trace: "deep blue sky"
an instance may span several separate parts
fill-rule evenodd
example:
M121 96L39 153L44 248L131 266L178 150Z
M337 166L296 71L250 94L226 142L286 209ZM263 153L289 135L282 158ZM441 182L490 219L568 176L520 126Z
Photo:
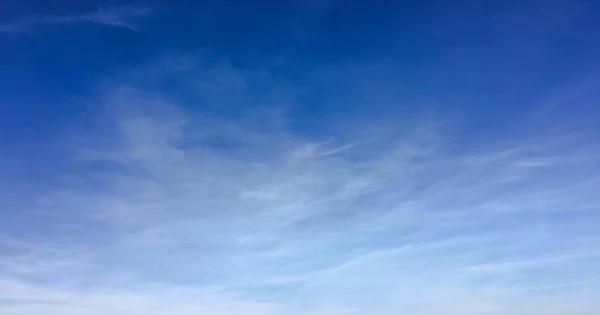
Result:
M416 314L598 314L600 305L591 298L600 288L596 263L600 256L599 212L600 156L600 2L583 0L379 1L344 0L226 1L6 1L0 7L0 314L95 314L132 312L137 315L164 308L168 313L223 315L239 314L398 314L399 309Z
M351 102L328 104L319 99L319 90L353 90L342 82L330 82L331 86L317 85L312 93L317 94L298 110L307 122L332 112L371 113L383 110L394 112L426 102L434 103L443 110L456 110L466 102L471 104L468 111L460 111L474 128L506 128L506 122L525 111L530 104L542 101L545 96L598 70L599 35L598 4L592 1L529 1L179 1L142 3L152 11L150 17L137 22L144 32L130 32L85 22L75 26L44 24L33 26L22 34L2 34L0 100L5 108L0 127L16 142L36 139L52 132L56 126L78 114L80 105L73 104L73 98L89 93L97 82L121 69L146 62L164 54L202 54L203 58L225 60L242 69L268 68L281 80L310 84L315 67L347 67L369 64L382 68L369 75L386 81L411 104L355 104ZM142 5L136 2L66 1L59 3L44 1L5 1L1 8L4 23L19 22L36 16L57 15L76 15L98 10Z
M527 106L514 99L533 100L598 68L599 23L596 17L599 5L592 1L438 1L325 1L218 1L174 1L143 3L153 10L150 18L138 21L144 32L126 32L91 24L72 27L61 25L39 25L19 36L3 34L1 83L3 103L20 103L24 112L41 110L40 97L54 105L67 103L64 97L85 93L101 78L133 63L142 63L163 54L201 52L205 58L224 59L239 68L262 68L283 59L284 65L272 70L286 80L310 81L309 69L316 66L350 66L359 64L380 63L402 93L413 98L452 99L469 98L511 111ZM46 1L8 1L2 4L2 21L10 22L40 15L77 15L104 7L108 8L141 4L133 2L64 1L58 4ZM8 122L23 122L17 112L6 116ZM478 106L476 116L494 119L484 114L489 111ZM59 110L49 110L44 114L61 116Z

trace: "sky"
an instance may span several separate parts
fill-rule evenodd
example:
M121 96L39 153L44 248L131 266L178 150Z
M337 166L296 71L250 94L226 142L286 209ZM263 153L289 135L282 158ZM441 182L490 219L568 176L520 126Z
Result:
M497 315L598 315L600 311L600 23L600 2L589 0L452 0L395 1L331 0L77 1L5 0L0 2L0 315L167 315Z

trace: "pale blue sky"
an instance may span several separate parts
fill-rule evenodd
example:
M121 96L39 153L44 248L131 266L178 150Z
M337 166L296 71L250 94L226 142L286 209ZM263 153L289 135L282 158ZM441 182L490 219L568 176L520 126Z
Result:
M208 1L96 2L4 1L0 10L0 315L64 314L91 315L120 314L285 315L439 315L590 315L600 313L600 124L599 6L595 1L539 0L513 1Z

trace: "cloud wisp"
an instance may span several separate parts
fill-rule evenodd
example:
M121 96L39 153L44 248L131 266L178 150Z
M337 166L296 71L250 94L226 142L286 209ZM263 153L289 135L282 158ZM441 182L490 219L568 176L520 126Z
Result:
M54 15L30 16L19 20L7 22L0 24L0 32L7 33L20 33L28 31L36 27L41 27L45 25L58 24L91 23L126 29L138 32L139 28L136 24L137 20L146 16L151 12L148 8L134 7L124 7L120 8L102 8L97 11L93 12L74 15Z
M98 125L98 131L72 143L77 172L67 176L41 196L36 214L50 222L70 222L69 228L56 228L53 237L44 239L6 237L2 243L0 278L0 312L21 315L36 313L85 314L200 314L219 315L244 314L395 314L402 312L418 315L453 314L540 314L567 297L578 303L582 315L600 307L587 297L600 289L600 275L593 272L600 255L597 221L600 147L578 145L578 138L552 139L542 132L531 135L510 135L510 141L476 142L464 138L459 148L452 136L438 131L441 122L427 119L411 123L415 128L389 128L385 135L368 129L346 142L327 137L315 139L284 127L286 119L270 119L271 111L262 118L214 114L177 102L177 97L130 82L109 88L102 100L106 115ZM259 80L250 73L233 69L195 69L193 65L183 70L200 101L224 100L213 93L233 94L247 102L257 101L245 82ZM295 102L294 95L259 98L272 107ZM216 87L204 76L209 72L229 78ZM274 81L260 76L275 91L279 86Z

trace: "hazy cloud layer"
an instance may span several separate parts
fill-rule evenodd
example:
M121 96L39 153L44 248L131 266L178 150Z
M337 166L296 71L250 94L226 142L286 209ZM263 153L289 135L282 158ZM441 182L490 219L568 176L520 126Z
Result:
M531 127L502 137L465 139L448 129L454 122L427 114L348 124L340 133L317 138L291 130L289 110L301 102L297 89L279 82L266 72L238 70L226 64L210 67L190 59L158 63L141 69L102 89L99 104L89 110L99 116L60 144L70 148L74 169L37 197L36 220L42 220L52 235L47 237L4 235L0 240L0 313L14 315L45 314L258 314L425 314L593 314L600 306L592 297L600 295L598 212L600 204L600 148L585 134ZM155 81L176 77L189 92L183 99L173 92L152 88ZM226 111L246 102L261 102L261 110ZM94 17L100 23L120 25L119 19ZM209 110L197 111L194 102L203 102ZM252 84L266 87L259 94Z

